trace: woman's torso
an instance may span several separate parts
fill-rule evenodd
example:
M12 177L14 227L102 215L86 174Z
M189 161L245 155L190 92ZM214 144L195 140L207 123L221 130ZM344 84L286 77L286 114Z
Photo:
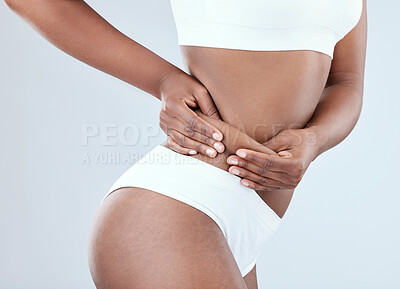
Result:
M261 52L189 46L181 46L182 56L188 72L200 81L209 91L221 116L223 121L233 126L253 138L259 143L263 143L284 129L304 127L312 115L319 101L329 73L331 58L324 54L313 51L276 51ZM262 193L258 193L278 215L283 216L291 200L293 190ZM229 169L225 159L238 147L238 141L235 137L229 136L224 143L227 148L226 152L220 154L214 159L200 154L193 157L225 170Z
M184 61L190 74L199 80L209 91L224 121L234 126L261 143L269 139L284 129L291 128L302 128L311 117L319 101L328 76L331 60L327 55L313 51L277 51L271 52L247 51L188 46L182 46L181 50Z
M205 85L209 91L224 121L241 129L259 142L265 141L283 129L290 127L303 127L311 116L320 98L328 76L335 45L340 40L355 27L361 16L364 0L307 0L285 1L257 0L170 0L178 35L178 40L187 71Z
M327 80L336 43L355 27L361 16L364 0L311 0L289 1L255 0L171 0L182 56L188 72L200 81L209 91L218 109L223 120L261 143L269 139L284 129L304 127L311 117L319 101ZM258 193L280 216L285 211L293 191ZM226 158L234 151L230 146L234 148L241 145L235 138L229 137L225 141L226 151L213 159L203 155L193 156L227 171Z

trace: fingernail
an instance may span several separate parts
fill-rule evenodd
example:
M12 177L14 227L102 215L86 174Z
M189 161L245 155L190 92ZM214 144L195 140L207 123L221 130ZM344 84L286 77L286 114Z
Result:
M246 157L246 153L240 150L238 150L236 154L241 157L244 158Z
M193 150L190 150L189 153L190 155L194 155L197 154L197 151Z
M206 154L210 156L211 157L212 157L216 154L215 150L214 150L210 148L209 147L206 151Z
M215 145L213 145L215 149L219 152L223 152L224 148L224 147L221 143L217 142L215 143L213 144Z
M247 187L249 186L249 183L247 181L243 181L242 184L243 185Z
M289 157L292 155L290 153L285 151L280 151L282 152L278 152L278 156L279 155L283 157Z
M227 161L228 164L237 165L238 165L238 160L234 158L228 158Z
M240 174L239 170L235 169L234 168L231 172L232 174L239 175Z
M222 135L218 133L213 133L212 136L216 141L221 141L222 139Z

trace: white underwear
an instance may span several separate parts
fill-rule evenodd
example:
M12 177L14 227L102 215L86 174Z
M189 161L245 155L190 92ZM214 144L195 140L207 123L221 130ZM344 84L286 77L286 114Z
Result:
M165 147L159 145L152 150L125 172L111 187L102 201L111 193L119 188L126 187L136 187L150 190L165 195L194 207L212 218L222 231L230 248L243 277L248 274L255 265L263 246L271 237L281 222L281 218L266 204L254 190L247 188L240 184L240 178L225 171L195 158L179 154Z

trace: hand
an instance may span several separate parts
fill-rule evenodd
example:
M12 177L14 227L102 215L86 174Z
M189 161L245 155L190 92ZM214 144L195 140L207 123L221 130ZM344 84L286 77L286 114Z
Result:
M199 108L206 115L220 120L219 114L207 89L198 81L193 77L181 71L177 71L165 76L161 81L160 87L162 106L160 114L160 126L167 135L169 146L176 152L187 155L194 155L200 152L210 157L215 157L219 151L221 154L225 149L222 142L223 134L216 128L198 116L193 110Z
M241 184L253 189L263 191L292 190L297 187L309 165L318 156L318 147L316 141L316 134L312 127L302 129L290 129L284 130L263 144L279 154L273 155L245 149L240 149L236 151L236 155L229 156L227 160L228 164L232 165L229 169L230 173L240 176L242 178Z

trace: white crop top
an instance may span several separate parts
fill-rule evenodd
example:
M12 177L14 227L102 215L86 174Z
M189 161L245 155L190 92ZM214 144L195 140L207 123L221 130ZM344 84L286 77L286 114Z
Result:
M333 58L334 45L355 27L361 16L363 5L363 0L170 0L178 34L178 44L185 45L260 51L305 50L317 51L328 55Z

